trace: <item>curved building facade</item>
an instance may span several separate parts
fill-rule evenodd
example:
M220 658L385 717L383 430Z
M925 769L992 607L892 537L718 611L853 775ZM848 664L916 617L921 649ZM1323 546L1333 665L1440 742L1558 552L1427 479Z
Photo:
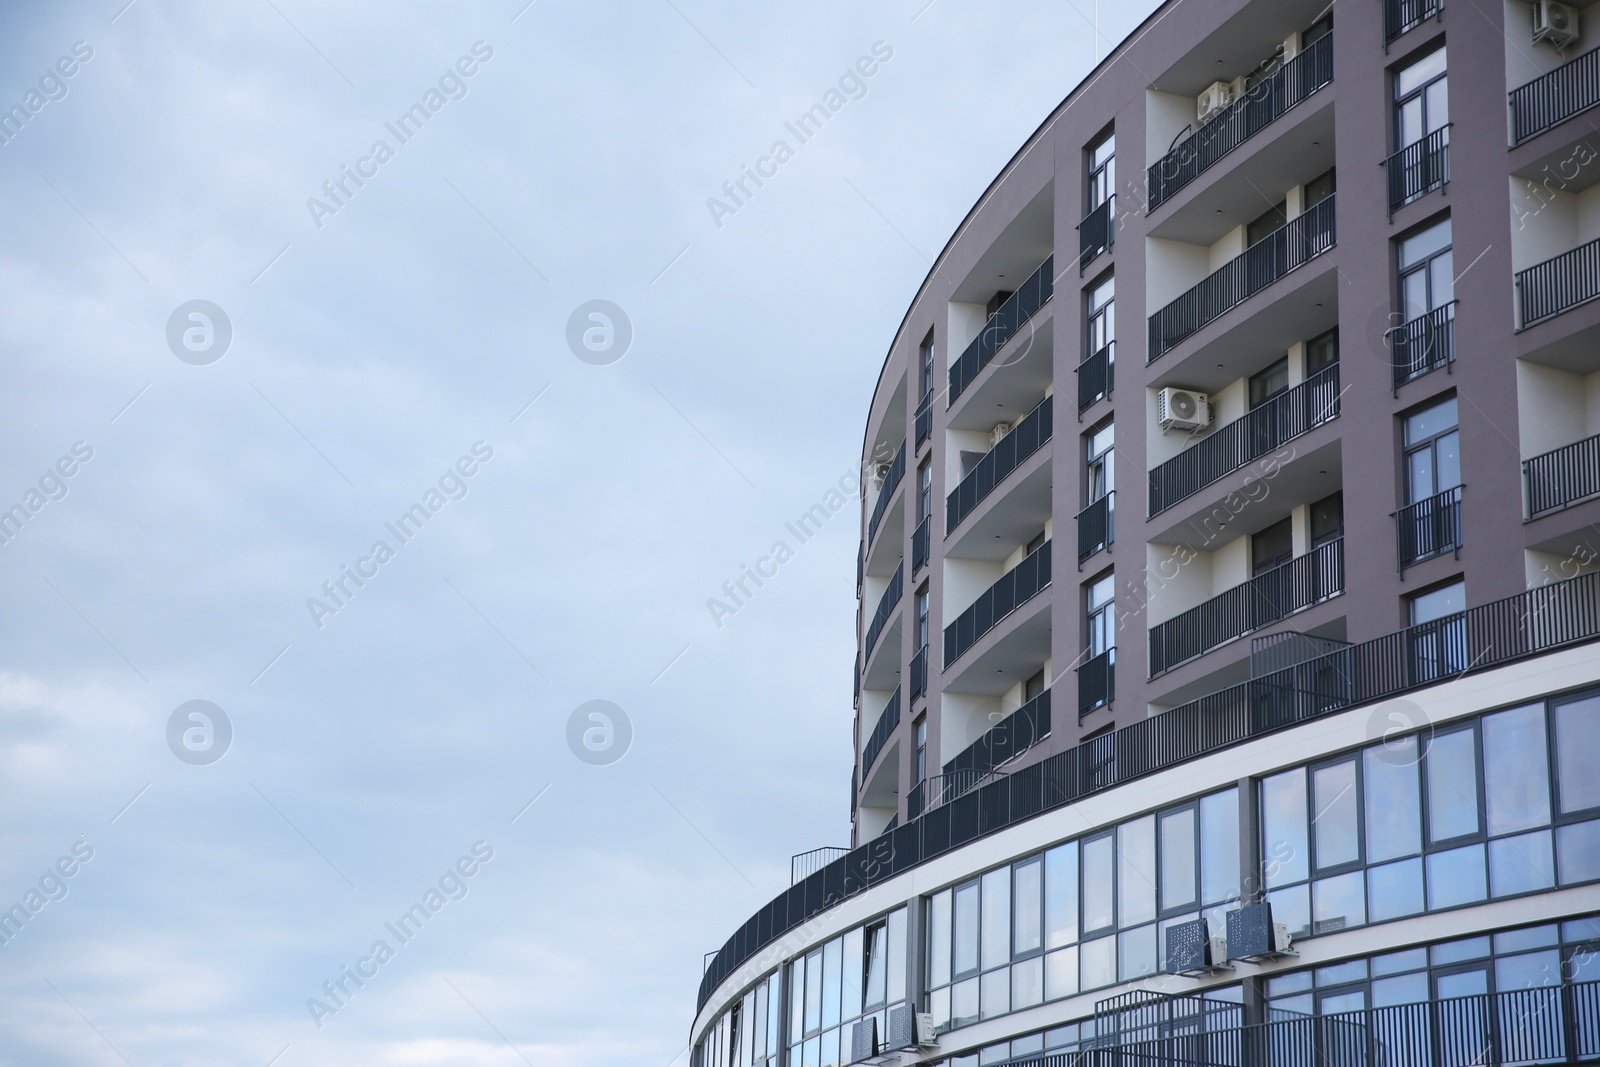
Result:
M1436 0L1175 0L1162 6L1051 113L967 215L904 314L867 413L860 557L852 848L796 857L794 885L742 924L706 965L691 1035L693 1067L839 1067L860 1062L970 1066L1004 1063L1425 1064L1600 1063L1600 239L1600 7L1505 0L1445 8Z

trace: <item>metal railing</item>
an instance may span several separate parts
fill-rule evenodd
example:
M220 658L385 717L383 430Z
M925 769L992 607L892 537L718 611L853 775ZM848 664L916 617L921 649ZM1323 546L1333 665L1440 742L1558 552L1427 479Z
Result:
M1600 1051L1600 982L1562 982L1554 985L1316 1015L1271 1008L1268 1022L1240 1023L1237 1012L1191 1010L1162 1022L1110 1030L1070 1048L1003 1061L1005 1067L1220 1067L1240 1064L1261 1067L1506 1067L1517 1065L1590 1062Z
M1115 193L1089 212L1077 227L1080 240L1080 255L1079 259L1080 273L1101 253L1110 249L1115 241Z
M1224 644L1275 622L1345 590L1344 543L1341 537L1314 548L1308 553L1256 576L1149 630L1149 673L1152 678Z
M926 645L917 652L910 664L911 684L911 696L913 700L926 694L928 681L927 649Z
M1217 162L1333 79L1333 33L1324 35L1258 83L1147 169L1148 215Z
M913 573L919 571L929 562L931 547L930 529L931 517L921 520L914 532L912 539Z
M1600 103L1600 49L1594 49L1580 55L1549 72L1511 91L1509 96L1513 148Z
M1185 339L1305 263L1332 248L1336 244L1335 196L1328 196L1259 241L1148 318L1149 344L1147 363L1155 361Z
M1051 690L1046 689L997 723L942 767L946 779L959 773L984 774L999 768L1036 744L1051 733Z
M1115 342L1111 341L1076 367L1078 387L1078 410L1080 415L1099 400L1112 395L1114 384L1114 360Z
M947 534L951 533L979 504L1019 466L1050 440L1053 432L1052 396L1048 396L1030 412L992 449L981 458L973 469L947 497Z
M1600 435L1596 435L1524 460L1523 464L1527 516L1531 519L1600 495Z
M921 444L931 436L932 422L932 394L929 393L920 401L915 413L915 447L920 448Z
M1398 565L1402 573L1409 566L1449 551L1459 551L1462 543L1461 504L1463 486L1456 486L1406 506L1392 513L1396 521Z
M949 372L949 394L947 406L953 406L957 399L1016 331L1036 314L1051 297L1053 289L1053 256L1046 259L999 307L957 360L951 364Z
M860 892L978 839L1089 795L1318 717L1400 695L1450 677L1482 672L1555 650L1600 641L1600 571L1565 580L1477 606L1444 620L1330 651L1103 734L991 782L856 849L769 902L728 938L701 980L699 1007L734 970L778 937ZM1441 675L1439 659L1417 655L1441 630L1457 635L1461 669Z
M851 850L847 847L824 846L791 856L791 886L814 873Z
M1454 334L1456 301L1451 301L1388 331L1393 369L1393 388L1397 391L1400 386L1454 362Z
M1600 296L1600 239L1596 239L1519 272L1515 276L1518 295L1521 328L1526 328L1578 306Z
M1080 718L1092 711L1109 704L1114 700L1115 646L1085 662L1077 668L1079 696L1079 714Z
M1005 772L992 769L987 771L973 770L960 770L945 774L934 775L915 784L907 796L907 822L917 819L931 810L946 804L991 781L1005 777Z
M1046 541L1042 546L1026 557L989 587L944 630L944 666L947 670L955 661L1005 618L1051 584L1051 541Z
M1111 490L1091 503L1076 515L1078 538L1078 560L1080 568L1087 559L1114 543L1114 503L1115 491Z
M1430 17L1439 17L1442 13L1442 0L1384 0L1384 26L1386 47L1405 33L1414 28Z
M1148 473L1147 515L1152 517L1295 438L1340 415L1340 376L1336 363L1235 420L1215 430Z
M1390 215L1401 207L1448 183L1450 178L1448 153L1450 125L1448 123L1419 140L1399 150L1384 161Z
M894 609L898 605L903 593L904 565L902 560L881 596L866 632L862 658L863 669L870 658L873 650Z
M898 685L882 710L863 750L861 765L861 776L863 783L901 719L901 690Z
M873 544L879 526L904 476L906 468L906 444L903 440L882 484L869 521L867 543L869 547Z

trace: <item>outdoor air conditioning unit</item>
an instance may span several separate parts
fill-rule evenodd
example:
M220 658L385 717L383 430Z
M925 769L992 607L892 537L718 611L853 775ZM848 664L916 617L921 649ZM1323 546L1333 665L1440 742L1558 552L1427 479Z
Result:
M1168 387L1160 390L1158 397L1158 421L1163 430L1181 429L1192 431L1207 428L1212 422L1212 410L1206 394L1178 387Z
M886 481L889 476L891 469L891 464L887 462L881 462L874 465L873 471L873 475L876 481L880 484Z
M937 1043L936 1027L932 1013L916 1012L909 1004L890 1009L887 1041L882 1051L905 1051L935 1047Z
M1234 87L1231 83L1219 80L1207 87L1197 98L1197 122L1202 125L1226 109L1235 99Z
M1012 426L1010 422L997 422L991 430L989 436L989 443L991 449L998 445L1005 436L1011 432Z
M1572 6L1552 0L1536 0L1533 11L1533 26L1532 41L1536 43L1547 42L1559 49L1577 40L1579 36L1579 12Z

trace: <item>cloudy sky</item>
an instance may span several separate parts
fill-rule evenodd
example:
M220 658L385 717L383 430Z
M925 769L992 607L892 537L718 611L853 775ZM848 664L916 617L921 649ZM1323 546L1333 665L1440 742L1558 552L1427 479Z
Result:
M938 250L992 177L1098 56L1153 5L902 0L720 5L702 0L424 4L77 0L0 14L0 184L9 211L0 254L0 584L0 909L0 1065L514 1064L665 1067L682 1062L703 955L787 883L789 854L848 840L855 506L802 546L783 527L855 470L870 392L896 325ZM737 614L714 621L706 601L783 537L796 554ZM836 114L805 144L785 129L876 49L874 74L845 82ZM784 140L793 152L736 204L721 190ZM388 928L418 902L427 916L402 940ZM593 699L618 707L606 720L572 716Z

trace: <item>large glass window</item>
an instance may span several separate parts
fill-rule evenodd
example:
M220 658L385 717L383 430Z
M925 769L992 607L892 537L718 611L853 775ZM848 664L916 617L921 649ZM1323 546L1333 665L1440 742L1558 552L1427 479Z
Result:
M1442 307L1454 300L1453 287L1454 282L1451 225L1447 218L1399 241L1397 252L1398 257L1399 295L1403 321L1410 321Z
M1449 122L1446 49L1441 47L1398 70L1394 76L1395 120L1395 151L1417 142Z
M879 1035L886 1033L888 1009L906 1000L906 908L900 908L885 917L843 933L787 965L790 994L788 1067L839 1067L849 1061L852 1027L866 1017L876 1018ZM776 1033L778 1027L776 985L774 977L770 1002L764 1013L751 1001L744 1015L750 1019L765 1017L766 1026L752 1025L746 1042L754 1049L758 1033ZM757 1055L755 1067L778 1067L774 1048L771 1062Z
M1115 192L1115 144L1114 131L1106 135L1088 149L1089 174L1087 185L1088 200L1087 209L1092 211L1111 198Z

